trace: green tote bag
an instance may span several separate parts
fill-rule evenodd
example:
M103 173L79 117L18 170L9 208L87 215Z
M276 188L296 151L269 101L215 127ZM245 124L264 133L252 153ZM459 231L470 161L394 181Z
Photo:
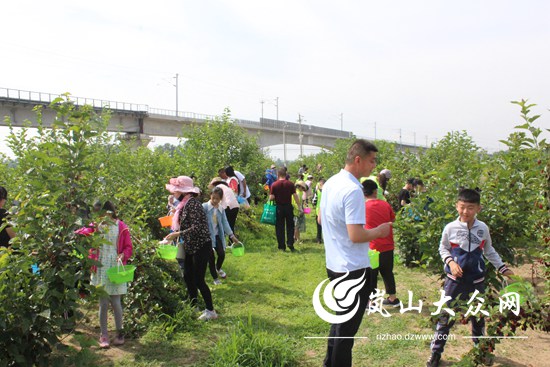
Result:
M275 225L276 221L276 206L273 201L268 201L268 202L264 204L264 207L262 215L260 221L262 223L268 224Z

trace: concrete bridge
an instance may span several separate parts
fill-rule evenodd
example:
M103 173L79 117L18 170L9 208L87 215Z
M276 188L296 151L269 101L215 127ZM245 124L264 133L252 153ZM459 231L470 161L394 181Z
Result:
M70 100L79 106L90 105L100 114L107 109L111 112L111 117L107 131L126 133L126 137L131 138L144 145L148 144L154 136L164 136L175 137L179 136L184 128L214 120L217 116L195 113L152 108L147 105L77 97L70 96ZM263 148L275 145L284 144L305 145L331 149L338 138L349 138L353 132L285 121L261 118L257 121L234 119L234 123L248 131L252 135L257 136L259 146ZM36 126L36 115L32 108L43 105L42 118L44 126L50 126L57 114L47 106L60 95L56 94L0 88L0 126L6 126L5 117L9 118L13 126L20 127L25 126L25 121L30 121L32 126ZM415 152L423 147L395 142L397 150L409 150Z
M176 137L181 134L183 127L199 124L214 120L216 116L152 108L147 105L110 101L69 96L76 105L90 105L100 114L107 108L112 115L107 131L124 132L128 136L146 144L151 140L151 136L169 136ZM352 132L284 121L261 118L257 121L234 119L234 123L248 131L249 134L257 136L261 148L281 144L300 144L328 148L332 148L336 139L350 137ZM27 120L31 122L31 127L36 124L36 115L32 108L39 105L43 107L42 118L44 126L50 126L56 117L56 112L48 108L49 104L60 96L55 94L0 88L0 126L8 126L4 119L8 116L13 126L22 127Z

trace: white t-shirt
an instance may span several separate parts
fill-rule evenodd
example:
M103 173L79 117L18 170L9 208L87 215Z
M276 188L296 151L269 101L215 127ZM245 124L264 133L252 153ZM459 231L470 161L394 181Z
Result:
M223 209L229 208L230 209L238 208L240 207L238 202L237 201L235 194L229 187L223 184L219 184L221 185L216 186L221 188L223 192L223 197L221 202L220 203Z
M243 196L243 190L244 190L242 182L245 178L245 176L241 173L240 172L235 170L235 174L237 177L239 181L239 195L242 196ZM251 195L248 185L248 183L247 182L246 189L246 193L244 196L244 198L248 199Z
M347 230L346 224L365 224L365 210L364 197L361 184L351 173L342 169L339 173L328 179L323 187L323 193L321 197L321 221L326 257L326 267L334 272L341 273L358 270L370 267L370 263L368 255L369 243L354 243L350 240Z

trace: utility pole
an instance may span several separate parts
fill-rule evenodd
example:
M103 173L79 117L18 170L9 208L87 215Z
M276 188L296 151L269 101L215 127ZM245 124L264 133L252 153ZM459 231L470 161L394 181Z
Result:
M402 130L400 127L399 132L399 137L400 149L403 150L402 143Z
M178 96L179 88L178 83L179 79L179 75L177 72L175 78L176 98L176 118L178 115Z
M413 132L414 140L414 145L416 148L416 132Z
M300 113L298 114L299 130L299 138L300 152L300 156L303 156L303 148L302 141L303 137L302 130L302 117Z
M261 101L260 99L261 107L261 118L263 121L264 115L264 103L266 102L262 99Z
M340 116L341 127L341 131L343 131L343 113L341 113Z

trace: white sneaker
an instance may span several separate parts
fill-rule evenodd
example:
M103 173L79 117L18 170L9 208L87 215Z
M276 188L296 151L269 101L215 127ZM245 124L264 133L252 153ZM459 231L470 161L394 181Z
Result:
M217 271L218 275L223 279L225 279L227 276L227 274L221 269Z
M221 285L222 283L222 281L218 278L216 279L214 279L213 284L216 285Z
M200 320L206 321L209 320L217 319L218 317L217 313L214 310L212 311L205 309L204 312L197 318Z

